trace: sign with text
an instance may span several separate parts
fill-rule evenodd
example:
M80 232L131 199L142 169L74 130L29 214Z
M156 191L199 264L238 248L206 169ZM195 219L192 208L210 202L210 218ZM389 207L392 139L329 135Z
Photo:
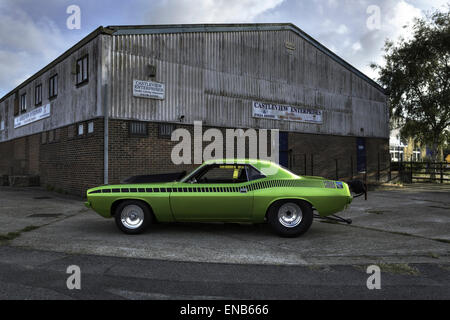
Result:
M275 120L282 120L313 123L319 124L323 123L323 110L311 109L287 105L282 105L269 103L265 103L253 101L253 117L258 118L270 119Z
M49 104L42 106L35 109L19 116L14 118L14 128L18 128L26 125L40 120L46 118L50 116L51 110L50 104Z
M155 82L149 81L137 80L133 80L133 96L138 97L163 100L165 96L165 85L162 83Z

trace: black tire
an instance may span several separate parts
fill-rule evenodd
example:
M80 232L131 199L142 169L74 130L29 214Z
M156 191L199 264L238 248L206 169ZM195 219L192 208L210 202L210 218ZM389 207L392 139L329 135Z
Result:
M296 237L305 233L310 227L313 221L313 211L311 206L308 202L293 200L286 200L282 201L279 201L275 203L268 209L267 220L273 231L279 235L285 237ZM291 219L288 214L292 208L292 222L290 227L289 224L286 220ZM300 221L294 218L300 214L301 215ZM299 208L301 212L295 213Z
M114 215L116 224L119 229L123 232L127 234L133 234L131 235L139 234L145 231L149 225L153 222L153 216L148 206L140 201L131 200L127 200L119 204L116 209Z

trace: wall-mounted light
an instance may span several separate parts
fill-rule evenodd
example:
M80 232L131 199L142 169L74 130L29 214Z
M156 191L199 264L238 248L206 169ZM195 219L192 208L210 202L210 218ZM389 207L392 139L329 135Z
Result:
M157 70L156 66L152 65L148 65L147 67L147 71L148 77L154 78L155 76L156 78L156 74Z
M180 115L178 119L180 121L178 122L183 122L185 118L185 116L184 115Z

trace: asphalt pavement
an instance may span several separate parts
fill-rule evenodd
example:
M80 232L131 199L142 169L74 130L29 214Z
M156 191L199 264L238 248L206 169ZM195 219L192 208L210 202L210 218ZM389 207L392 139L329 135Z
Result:
M422 185L386 188L369 193L369 199L357 198L341 216L354 220L352 225L315 220L310 230L301 237L293 239L280 238L272 233L267 225L184 223L153 225L146 233L136 236L125 235L118 231L113 220L104 219L85 207L80 199L49 192L38 188L18 188L0 187L0 299L303 299L450 299L450 185ZM81 275L81 290L69 290L66 285L68 276L67 268L72 265L80 266ZM380 268L381 289L369 290L367 286L367 266L375 265Z
M173 299L192 300L240 300L292 299L299 300L324 299L450 299L450 270L448 265L432 264L392 265L381 265L380 288L369 290L366 283L369 276L366 265L291 266L207 263L168 261L85 255L78 255L32 250L3 246L0 250L0 299L104 299L108 300L123 299L139 300L144 299L169 300ZM67 278L72 275L67 272L67 268L73 265L80 266L80 289L67 289Z

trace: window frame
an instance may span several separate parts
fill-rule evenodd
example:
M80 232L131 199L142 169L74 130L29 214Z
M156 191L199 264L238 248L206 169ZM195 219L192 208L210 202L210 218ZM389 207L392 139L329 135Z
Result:
M42 83L39 83L39 84L35 86L34 96L35 102L35 106L39 106L42 105ZM39 94L39 101L38 98L38 92Z
M95 128L95 126L94 121L91 121L87 123L87 134L89 135L94 134ZM92 126L92 131L90 131L91 128L90 127Z
M160 123L158 127L158 137L164 139L171 139L172 135L172 134L176 129L176 125L172 123ZM162 131L164 131L163 128L170 128L170 134L167 134Z
M187 183L192 183L192 179L195 178L197 182L193 184L236 184L246 183L254 181L268 177L259 170L252 165L248 164L235 163L231 164L223 163L224 164L216 163L212 163L214 164L209 164L194 171L189 175L183 178L182 182ZM243 166L245 171L246 181L226 182L204 182L197 181L197 178L199 175L202 176L212 169L217 167L224 166L228 166L226 165L233 166ZM260 176L256 179L249 180L248 168L250 167L256 171L260 173Z
M148 123L144 121L130 121L128 125L128 128L129 136L134 137L148 137ZM132 131L132 127L134 124L139 125L144 125L145 127L145 133L134 132Z
M77 87L82 85L88 82L89 80L89 55L87 54L76 60L76 85ZM81 79L79 81L79 75L81 75ZM81 61L81 65L80 67L80 63Z
M84 136L85 132L84 127L84 123L79 123L77 126L77 137L81 137ZM81 134L80 131L80 127L81 129Z
M49 96L49 99L53 99L57 97L58 95L58 74L53 74L49 79L49 88L48 92ZM53 83L53 87L52 85Z
M20 114L28 112L27 111L26 94L27 96L26 92L20 95L20 106L19 111L20 109Z

